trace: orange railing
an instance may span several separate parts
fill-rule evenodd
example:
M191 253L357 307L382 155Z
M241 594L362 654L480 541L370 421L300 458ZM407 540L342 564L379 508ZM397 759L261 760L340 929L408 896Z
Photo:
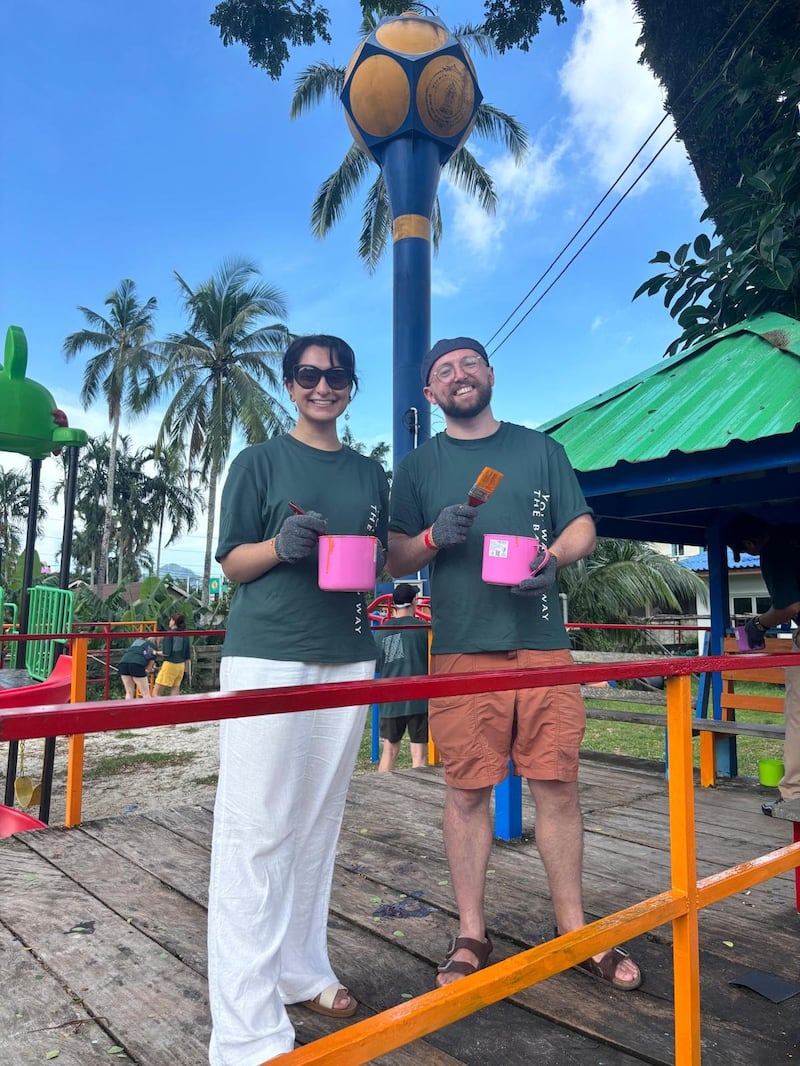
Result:
M588 957L670 922L673 927L674 1015L675 1060L685 1066L699 1065L701 1044L698 911L800 865L800 842L795 831L795 843L701 880L697 880L692 755L691 673L729 669L762 669L768 666L792 667L797 659L792 654L753 655L745 668L733 655L647 660L648 669L666 676L668 737L671 889L546 943L270 1061L296 1066L318 1063L359 1066L566 969ZM451 675L446 677L387 680L171 698L147 706L147 725L171 724L332 707L397 699L580 683L607 679L625 680L641 675L643 663L638 662ZM141 726L141 710L135 700L0 710L0 742Z

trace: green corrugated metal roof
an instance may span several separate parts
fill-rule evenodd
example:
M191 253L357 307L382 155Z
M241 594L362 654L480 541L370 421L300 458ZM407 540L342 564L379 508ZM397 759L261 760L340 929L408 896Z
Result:
M800 423L800 321L777 314L765 314L731 327L678 356L662 359L658 364L538 427L563 444L574 467L579 471L606 469L620 462L638 463L665 457L672 452L694 453L723 448L734 440L748 441L793 432Z

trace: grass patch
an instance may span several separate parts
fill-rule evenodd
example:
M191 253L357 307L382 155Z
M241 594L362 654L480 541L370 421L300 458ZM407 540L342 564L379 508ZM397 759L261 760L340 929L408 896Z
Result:
M218 782L218 773L214 773L203 777L192 779L192 783L199 786L216 786Z
M136 733L130 730L122 730L124 731L119 731L114 734L116 738L121 739L133 739L136 737Z
M200 732L200 727L198 726L190 725L185 727L180 730L186 734L192 734Z
M129 772L145 767L157 768L183 766L189 763L196 758L196 753L187 751L175 752L139 752L106 757L99 760L90 768L86 770L85 777L90 778L110 777Z

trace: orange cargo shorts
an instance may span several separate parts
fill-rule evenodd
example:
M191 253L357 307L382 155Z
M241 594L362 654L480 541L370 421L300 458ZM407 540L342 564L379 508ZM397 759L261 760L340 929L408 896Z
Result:
M586 724L585 706L577 684L547 688L533 688L442 697L429 699L429 725L432 738L442 756L446 783L456 788L475 789L498 784L508 776L510 760L517 775L535 780L576 781L578 774L579 751ZM569 650L547 651L520 650L461 654L440 654L431 656L431 674L473 673L482 671L565 666L574 663Z

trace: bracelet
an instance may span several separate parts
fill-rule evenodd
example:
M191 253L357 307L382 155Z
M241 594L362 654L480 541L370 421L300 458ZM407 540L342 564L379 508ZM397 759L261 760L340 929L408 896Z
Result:
M432 532L432 527L427 527L423 533L423 542L428 549L434 551L438 551L439 549L433 539Z
M763 625L758 617L755 617L753 620L755 625L760 632L764 633L768 632L768 628Z
M277 537L273 537L271 540L272 549L274 553L276 560L281 563L285 563L287 561L279 555L277 547Z

